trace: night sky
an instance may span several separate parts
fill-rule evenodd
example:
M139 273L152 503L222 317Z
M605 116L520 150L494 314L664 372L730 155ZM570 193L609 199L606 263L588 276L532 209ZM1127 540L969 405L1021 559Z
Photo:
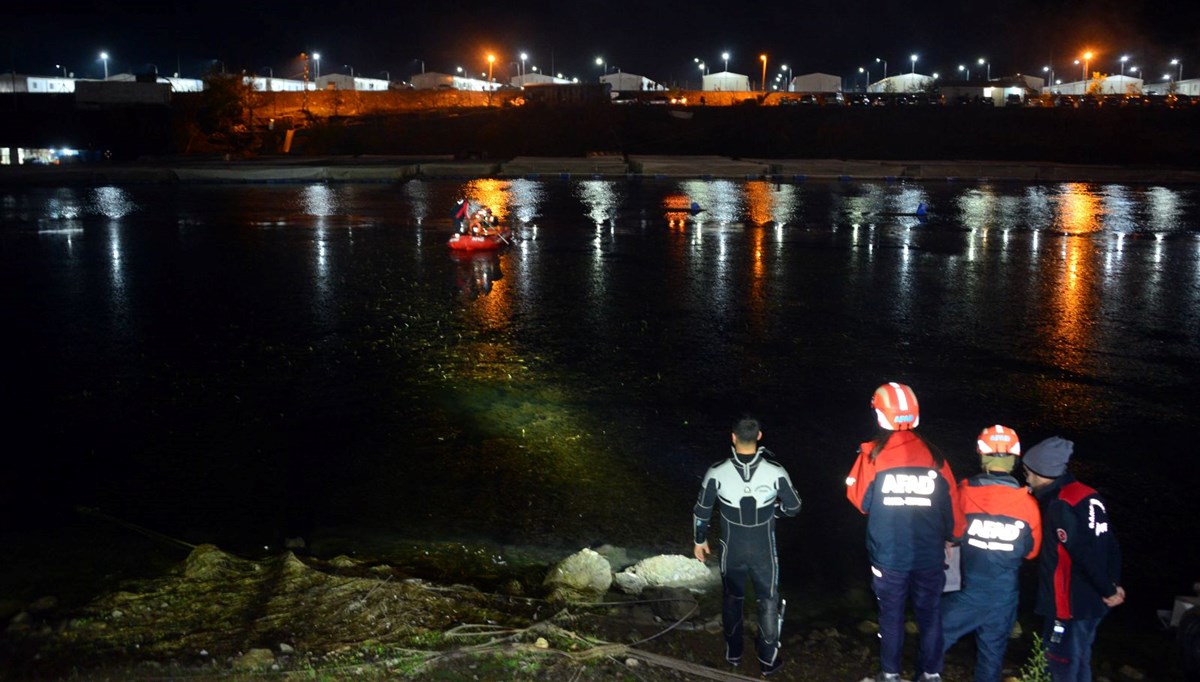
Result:
M611 66L666 82L696 79L695 57L708 61L711 72L723 69L722 50L731 52L730 70L758 77L760 52L769 54L769 78L785 62L797 74L819 71L851 78L860 66L869 66L874 80L883 75L877 56L887 60L889 73L911 70L909 54L918 53L917 72L951 74L959 64L990 59L992 76L1034 71L1051 62L1059 74L1076 74L1071 62L1087 47L1098 54L1092 70L1118 73L1117 56L1128 53L1152 81L1168 71L1171 57L1183 58L1185 79L1200 73L1200 3L1135 0L1070 1L1066 0L961 0L943 3L864 0L816 3L756 2L496 2L288 2L20 2L10 6L3 34L5 71L50 75L59 64L78 77L101 77L104 68L97 56L102 49L110 53L109 73L139 71L153 63L160 73L197 77L213 64L283 77L299 75L299 52L320 52L322 73L354 71L356 75L401 79L424 66L431 71L486 70L485 54L497 53L496 77L507 77L522 50L531 55L527 65L592 80L601 73L593 60L601 54Z

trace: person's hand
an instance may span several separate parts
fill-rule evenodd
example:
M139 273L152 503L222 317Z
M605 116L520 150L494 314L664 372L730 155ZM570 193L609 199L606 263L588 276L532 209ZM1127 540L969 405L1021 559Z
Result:
M1126 594L1124 589L1120 586L1117 586L1114 594L1108 597L1103 598L1104 604L1110 608L1116 607L1124 602Z
M696 559L702 563L704 563L707 557L711 552L711 551L706 540L703 544L694 544L694 555Z

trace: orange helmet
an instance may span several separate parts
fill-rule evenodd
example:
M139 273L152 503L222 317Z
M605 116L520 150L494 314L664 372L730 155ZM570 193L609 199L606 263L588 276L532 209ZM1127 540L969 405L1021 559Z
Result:
M911 388L906 385L890 382L877 388L872 397L871 405L875 411L880 427L889 430L909 430L917 427L919 423L919 410L917 398Z
M1010 428L1000 425L996 425L984 428L977 438L977 448L980 455L1008 455L1019 456L1021 452L1020 442L1016 432Z

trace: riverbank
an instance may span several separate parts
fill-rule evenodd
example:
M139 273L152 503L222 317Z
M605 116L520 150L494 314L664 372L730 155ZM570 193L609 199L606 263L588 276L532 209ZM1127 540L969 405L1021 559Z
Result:
M0 186L93 186L133 184L292 183L392 183L416 179L519 178L545 180L606 179L729 179L783 182L831 181L838 182L978 182L1168 184L1200 184L1200 170L1156 167L972 160L962 161L915 160L911 161L812 159L746 159L718 156L611 155L580 157L516 157L505 160L458 160L451 157L321 157L190 160L186 159L164 159L125 164L0 167Z
M387 555L316 557L286 551L255 560L236 557L208 544L194 548L181 563L147 577L127 581L79 606L60 605L54 596L42 596L6 618L5 659L9 661L0 679L197 679L256 679L265 673L283 679L456 679L587 680L636 678L645 682L686 679L748 680L759 673L752 656L736 669L723 662L719 593L628 596L614 590L593 601L570 603L547 600L541 581L549 568L512 552L498 557L477 548L443 543L399 547ZM786 665L774 679L849 682L874 674L877 643L870 599L864 593L845 597L837 610L788 614L783 637ZM1096 671L1111 680L1142 680L1140 670L1125 664L1130 642L1115 648L1104 631ZM952 649L947 661L946 679L969 679L974 652L968 642ZM1029 635L1020 635L1009 644L1007 675L1018 675L1029 654ZM476 579L451 583L428 579L440 566L459 575L466 566L484 566ZM915 652L911 636L906 658L911 664ZM489 582L503 573L501 584Z

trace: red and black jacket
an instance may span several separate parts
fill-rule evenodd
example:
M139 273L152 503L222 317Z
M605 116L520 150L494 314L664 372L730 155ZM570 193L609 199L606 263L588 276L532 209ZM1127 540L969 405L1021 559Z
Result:
M1039 598L1036 613L1061 620L1095 618L1105 615L1108 610L1102 599L1114 594L1120 582L1120 548L1110 523L1106 507L1095 490L1077 481L1069 472L1034 493L1042 510L1045 541L1040 564Z
M953 475L948 463L938 466L926 445L911 431L895 431L873 461L869 456L875 442L867 442L860 445L858 457L847 478L847 498L863 513L868 515L867 547L873 566L896 571L922 570L942 567L945 562L945 543L962 534L964 525Z
M1012 475L983 473L959 483L959 500L966 523L965 535L961 539L963 589L974 592L1016 593L1018 586L1018 571L1023 559L1031 559L1037 555L1042 539L1041 515L1035 498Z

